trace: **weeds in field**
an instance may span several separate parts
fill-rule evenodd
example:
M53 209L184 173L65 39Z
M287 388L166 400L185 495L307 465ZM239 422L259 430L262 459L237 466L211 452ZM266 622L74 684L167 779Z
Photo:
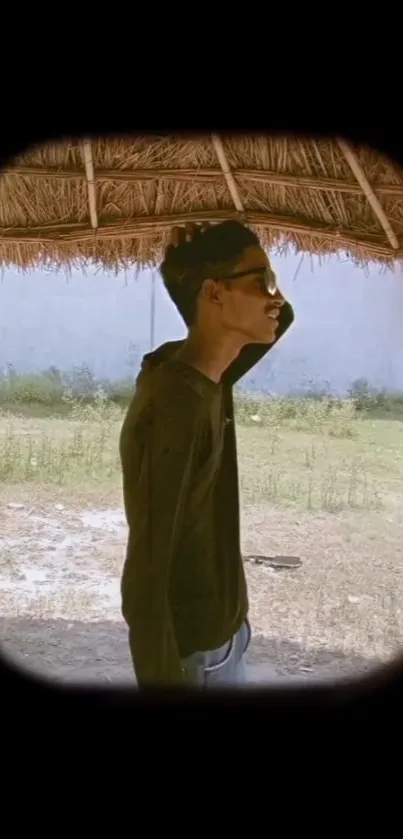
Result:
M68 392L62 396L69 408L69 418L64 420L59 418L33 421L9 412L0 414L0 422L4 432L0 437L0 481L14 483L25 481L65 483L83 478L95 480L107 480L118 472L120 465L118 453L118 434L123 412L100 392L91 403L75 399Z
M368 470L360 471L353 460L349 463L336 465L324 464L318 469L310 468L308 475L304 476L292 469L288 473L284 464L281 470L276 462L258 478L252 477L250 473L241 474L241 489L244 500L248 505L258 504L265 500L280 506L291 506L309 510L319 510L332 513L338 513L344 510L377 510L383 505L375 483L368 474Z
M341 438L354 437L357 431L359 417L352 399L340 400L325 398L321 399L285 398L270 399L264 398L256 399L237 393L236 402L236 414L237 420L240 424L272 429L278 429L282 427L299 431L318 432Z

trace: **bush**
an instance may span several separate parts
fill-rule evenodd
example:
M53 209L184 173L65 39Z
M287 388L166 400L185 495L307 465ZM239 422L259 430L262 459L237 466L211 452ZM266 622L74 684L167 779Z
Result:
M268 394L250 394L239 389L235 389L236 420L242 425L279 427L284 424L297 430L305 431L320 429L333 436L352 436L356 427L353 421L357 414L369 415L373 412L389 414L394 413L401 418L403 414L403 394L377 390L371 387L366 379L362 378L353 382L347 398L334 398L325 387L320 390L312 385L308 391L285 397L279 397ZM97 379L87 365L83 364L64 374L54 366L38 374L17 374L10 364L7 375L0 378L0 409L17 410L25 414L34 413L30 408L37 408L37 413L48 414L70 413L74 404L95 405L101 392L105 401L122 409L127 407L133 395L135 387L135 375L115 381Z
M6 379L7 378L0 379L0 403L3 404L7 403L12 404L34 404L51 405L62 399L63 393L63 384L57 380L54 381L46 375L42 374L33 374L29 375L24 375Z

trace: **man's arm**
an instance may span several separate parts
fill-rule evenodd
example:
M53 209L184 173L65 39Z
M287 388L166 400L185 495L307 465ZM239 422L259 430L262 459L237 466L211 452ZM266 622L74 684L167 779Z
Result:
M238 356L227 369L224 374L223 379L226 385L233 386L250 370L270 351L289 328L294 320L294 312L290 304L286 301L281 308L280 313L278 326L275 339L271 344L249 344L243 347Z
M186 505L195 457L199 445L202 421L200 397L187 383L163 383L154 402L147 424L141 432L144 447L143 462L139 475L136 469L136 491L132 494L130 434L121 448L125 493L125 503L129 526L129 536L126 565L122 583L123 613L130 629L130 643L138 684L169 684L181 682L183 678L169 605L169 589L172 566L186 514Z

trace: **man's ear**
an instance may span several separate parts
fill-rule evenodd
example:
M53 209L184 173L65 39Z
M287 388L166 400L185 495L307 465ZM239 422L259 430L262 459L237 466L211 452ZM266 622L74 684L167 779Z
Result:
M203 283L200 290L200 294L201 298L207 301L216 305L220 305L221 303L222 290L219 283L212 279L206 279Z

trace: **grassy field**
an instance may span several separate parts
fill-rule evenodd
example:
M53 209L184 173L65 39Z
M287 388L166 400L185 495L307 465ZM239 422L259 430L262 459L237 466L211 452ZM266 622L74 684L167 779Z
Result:
M309 650L342 650L347 654L388 659L400 649L403 636L401 550L403 531L401 496L403 484L403 412L400 400L373 399L361 393L347 400L317 399L252 399L238 393L236 402L242 509L242 539L245 554L289 554L301 556L302 566L295 572L278 572L246 562L254 632L300 644L309 668ZM57 504L68 512L63 527L74 521L69 531L69 562L74 564L80 532L84 533L82 513L122 508L121 477L117 443L124 410L124 399L107 400L101 392L93 398L80 399L73 394L48 400L4 399L0 414L0 480L4 515L0 525L10 541L0 549L0 574L17 577L27 558L15 540L34 539L29 527L31 509L42 515L42 528ZM63 579L56 594L55 581L59 573L56 553L47 553L39 537L31 553L53 579L51 597L32 587L23 604L16 590L7 589L8 614L23 613L98 619L97 591ZM81 572L88 562L98 579L111 580L117 593L126 537L123 527L118 533L105 533L80 554ZM111 610L116 621L120 618L117 601Z
M390 412L381 417L358 411L353 400L286 399L253 399L238 394L236 407L242 492L244 504L273 503L277 506L337 513L346 510L380 510L395 498L399 501L399 488L403 473L403 418ZM77 482L105 488L120 487L121 479L118 451L118 437L125 408L110 402L100 394L90 401L68 398L58 405L42 406L24 403L0 409L0 482L15 485L32 482L38 489L47 485L74 486Z

